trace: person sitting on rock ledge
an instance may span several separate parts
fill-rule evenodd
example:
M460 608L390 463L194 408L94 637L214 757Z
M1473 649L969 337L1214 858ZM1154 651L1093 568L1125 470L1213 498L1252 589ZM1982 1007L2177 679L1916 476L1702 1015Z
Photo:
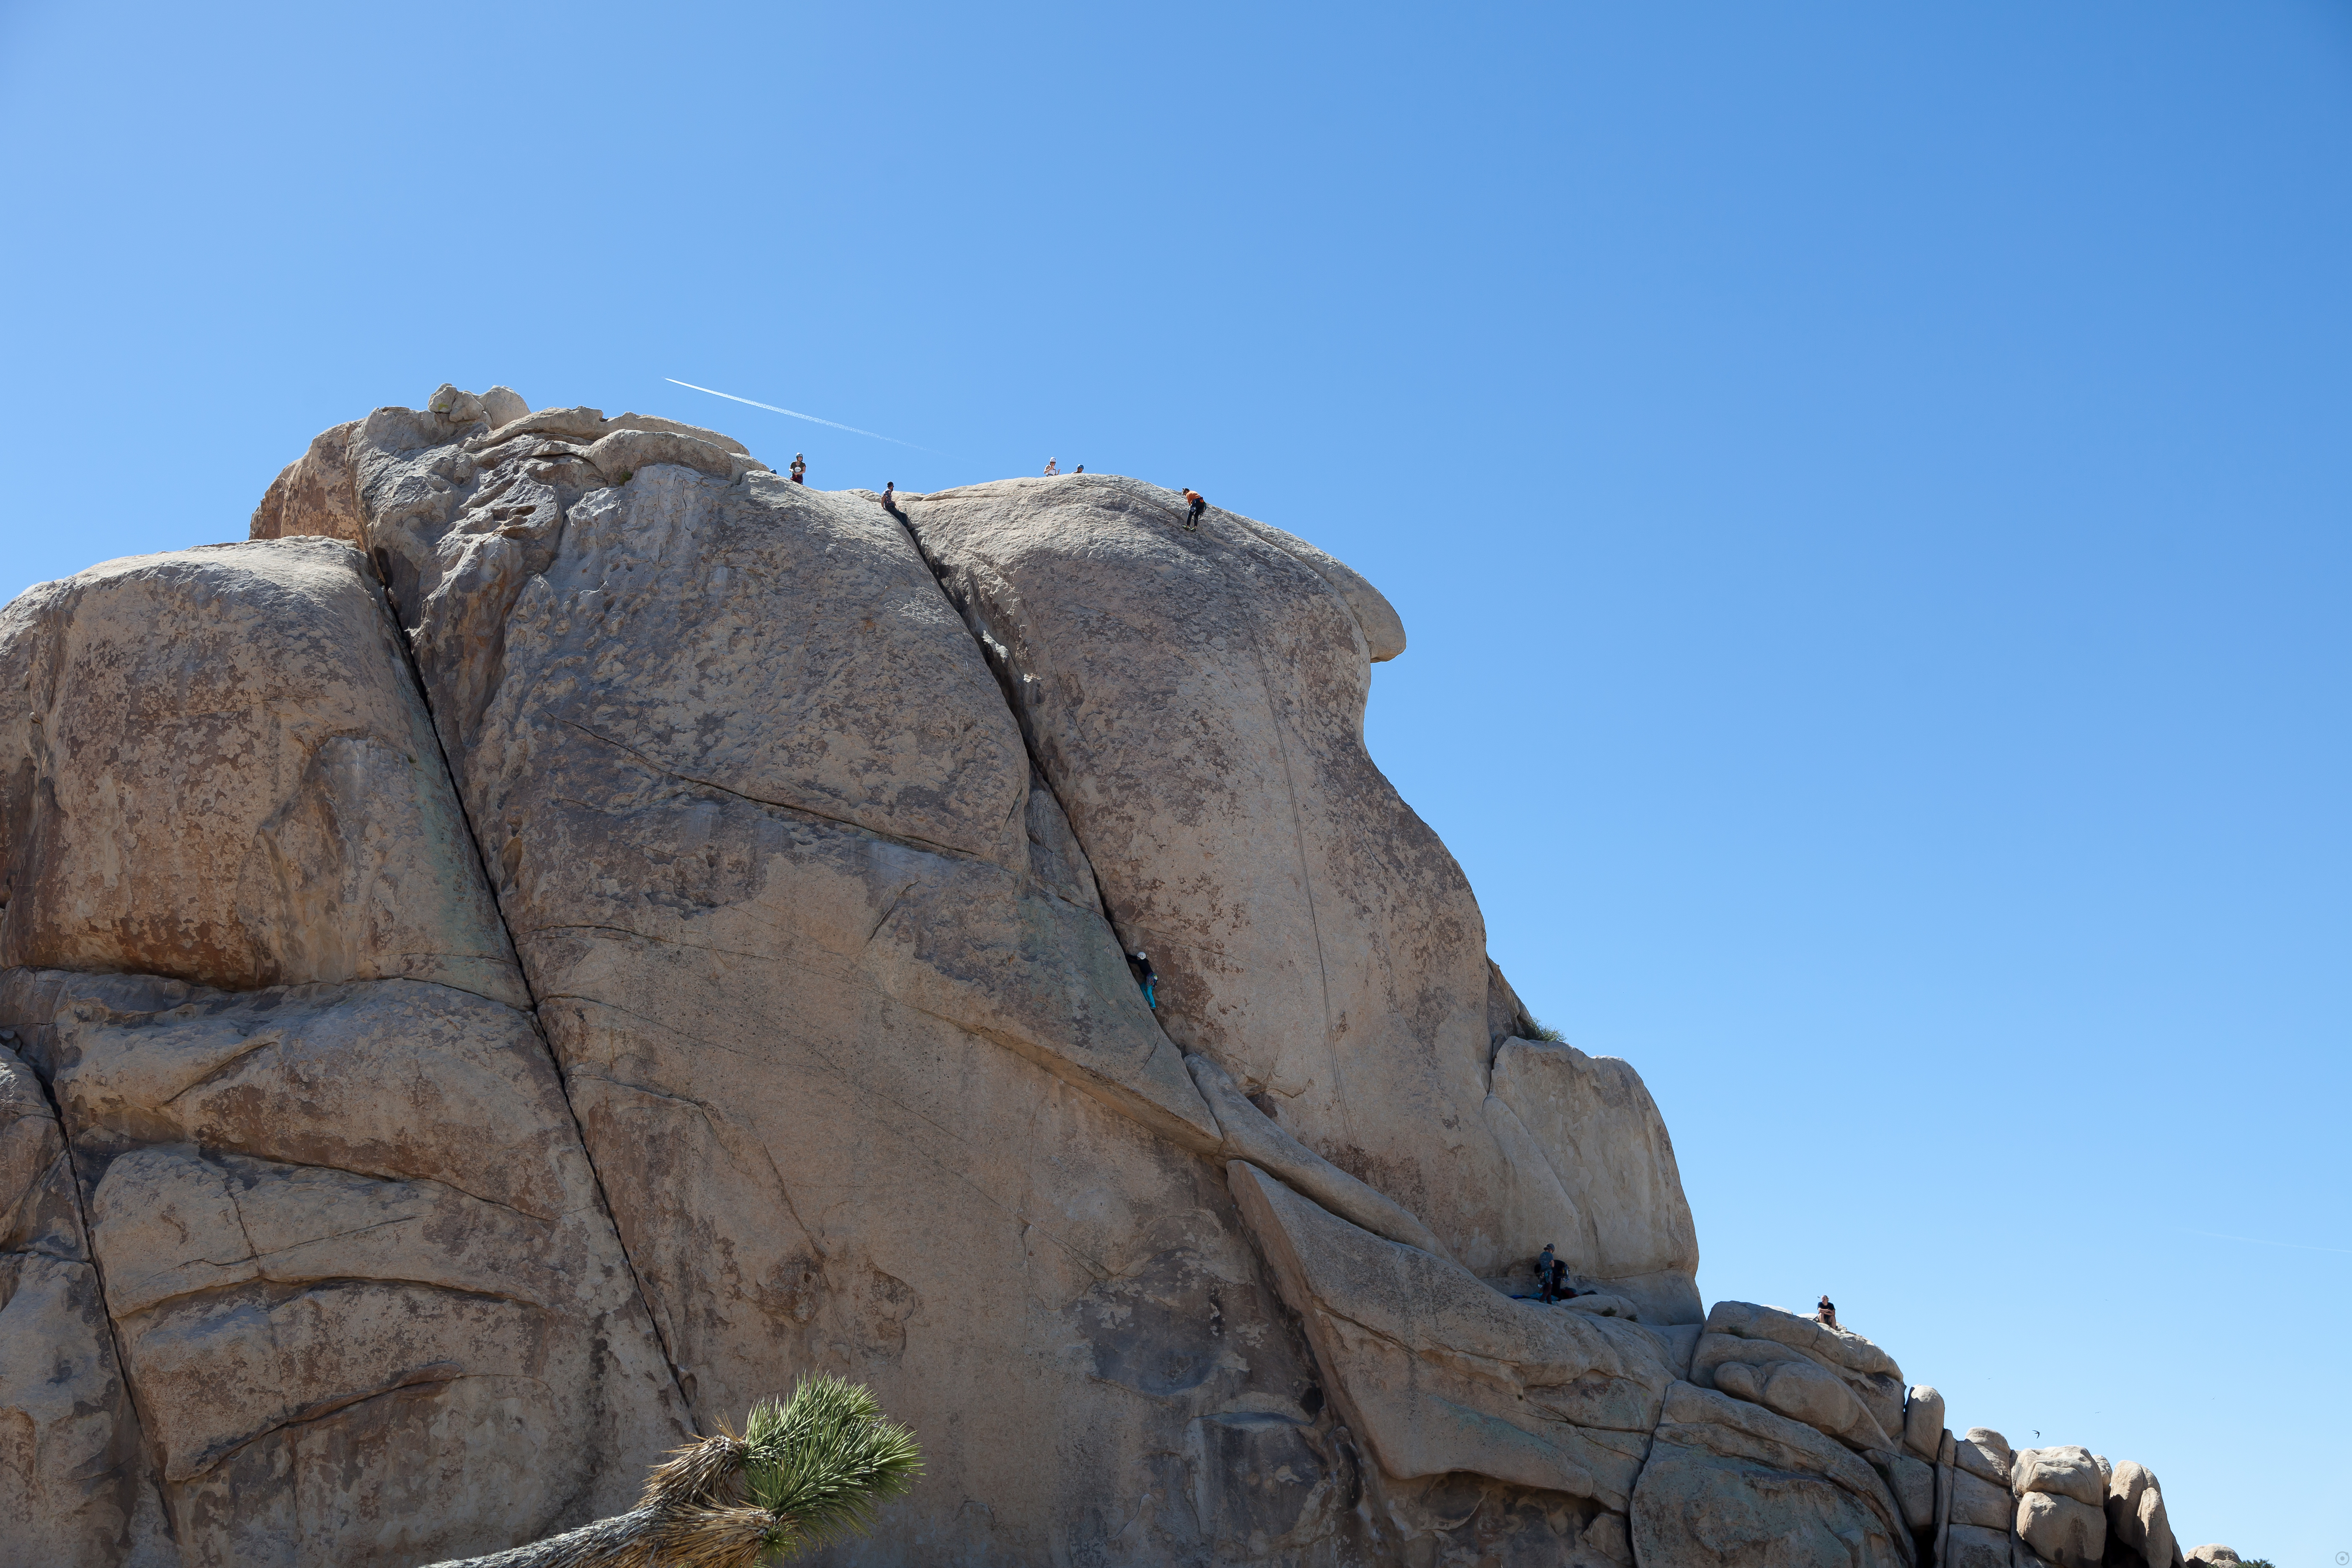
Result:
M1053 477L1058 474L1057 460L1050 456L1043 472L1045 477Z
M1821 1298L1813 1321L1824 1326L1834 1330L1839 1328L1834 1304L1824 1293Z
M895 493L895 481L887 481L886 489L881 497L881 503L887 510L895 515L898 510L897 499Z

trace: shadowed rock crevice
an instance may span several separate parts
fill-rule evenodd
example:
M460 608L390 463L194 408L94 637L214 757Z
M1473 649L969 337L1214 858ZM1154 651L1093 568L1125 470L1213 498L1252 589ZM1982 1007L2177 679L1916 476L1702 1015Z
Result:
M433 715L433 697L417 663L408 632L401 626L397 604L386 584L383 603L394 642L400 650L403 667L416 696L432 721L436 754L491 898L491 903L509 952L516 952L513 931L498 890L500 879L487 842L475 829L448 753L443 730ZM562 1069L538 1020L538 998L531 992L529 973L518 963L518 975L529 1002L532 1031L545 1051L594 1187L598 1213L610 1222L613 1205ZM681 1400L686 1400L686 1380L662 1332L662 1325L625 1247L619 1248L641 1307L655 1335Z
M1038 738L1029 720L1029 704L1024 699L1026 677L1014 663L1011 649L992 633L976 602L969 594L960 595L947 574L927 550L919 534L902 511L891 513L908 542L930 574L942 596L970 633L1003 700L1007 714L1015 722L1030 762L1032 806L1024 823L1031 844L1032 870L1047 888L1060 896L1090 908L1117 931L1118 918L1039 750ZM900 505L922 498L907 496Z
M19 1546L45 1563L160 1565L174 1560L158 1485L162 1456L149 1440L122 1371L125 1363L101 1268L90 1253L84 1193L51 1085L12 1047L21 1043L14 1027L0 1027L0 1412L22 1415L38 1435L36 1452L16 1454L0 1470L0 1518L11 1519Z

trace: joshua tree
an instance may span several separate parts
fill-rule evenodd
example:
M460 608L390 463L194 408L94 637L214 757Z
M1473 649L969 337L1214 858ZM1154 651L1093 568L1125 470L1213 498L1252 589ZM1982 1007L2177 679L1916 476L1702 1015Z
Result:
M788 1401L763 1400L751 1410L742 1436L725 1432L682 1447L652 1471L636 1508L563 1534L493 1554L436 1564L433 1568L754 1568L786 1558L806 1543L867 1529L879 1504L906 1491L921 1470L919 1449L908 1430L884 1418L870 1391L838 1377L820 1375L797 1384Z

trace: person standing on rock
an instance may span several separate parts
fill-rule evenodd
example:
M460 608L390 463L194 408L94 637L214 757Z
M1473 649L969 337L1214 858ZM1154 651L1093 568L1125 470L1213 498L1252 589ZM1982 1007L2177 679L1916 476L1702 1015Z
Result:
M806 468L805 461L802 454L796 452L790 465L790 475L792 481L797 484L804 484L804 476Z
M1551 1283L1555 1263L1555 1246L1548 1243L1538 1257L1535 1270L1538 1302L1549 1303L1551 1300Z
M1148 1007L1156 1011L1156 975L1145 952L1139 950L1126 956L1131 973L1142 993Z
M1184 526L1189 531L1197 531L1205 505L1205 500L1197 492L1188 488L1181 492L1188 504L1188 515Z

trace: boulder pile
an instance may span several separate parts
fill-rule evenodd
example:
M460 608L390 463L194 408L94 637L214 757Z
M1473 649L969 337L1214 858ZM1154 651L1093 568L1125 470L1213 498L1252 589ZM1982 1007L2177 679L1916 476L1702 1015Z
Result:
M622 1510L661 1454L819 1370L865 1382L921 1439L929 1473L869 1539L828 1549L824 1563L1929 1568L2181 1568L2157 1479L2138 1465L1947 1429L1943 1401L1866 1338L1772 1307L1699 1299L1696 1239L1665 1125L1633 1067L1544 1039L1496 966L1463 872L1364 752L1370 669L1405 644L1389 602L1341 562L1283 531L1113 475L995 481L919 497L805 489L709 429L450 388L323 433L268 489L246 541L105 563L0 609L0 1568L389 1568L498 1550ZM1580 1294L1535 1300L1529 1261L1549 1244ZM1139 952L1159 974L1155 1005L1129 974Z

